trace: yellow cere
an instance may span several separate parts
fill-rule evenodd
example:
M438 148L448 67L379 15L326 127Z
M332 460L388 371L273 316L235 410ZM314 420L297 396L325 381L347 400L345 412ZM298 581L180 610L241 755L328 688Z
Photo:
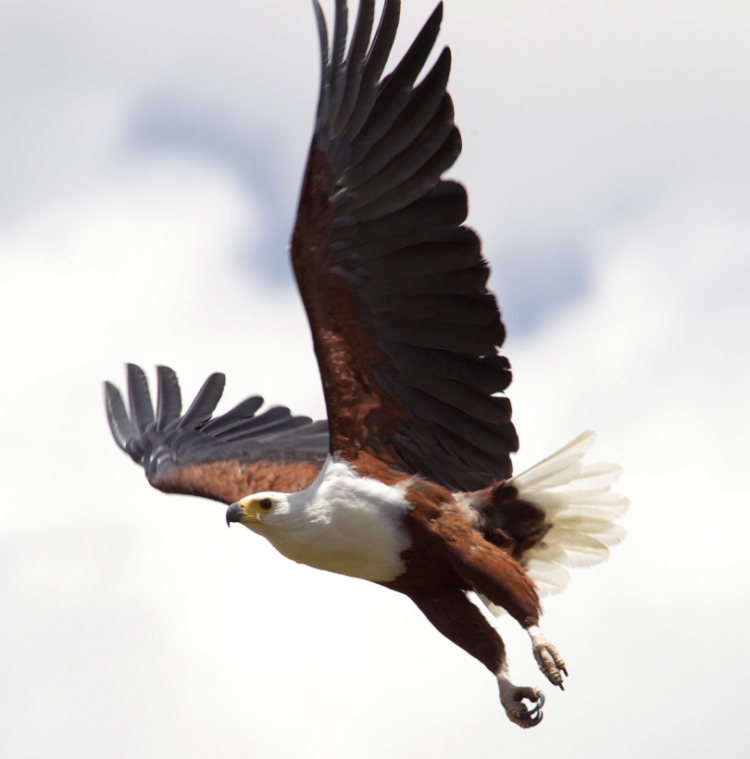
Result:
M258 497L249 497L238 502L244 513L246 518L250 521L259 523L266 516L272 511L274 504L273 500L268 497L256 498Z

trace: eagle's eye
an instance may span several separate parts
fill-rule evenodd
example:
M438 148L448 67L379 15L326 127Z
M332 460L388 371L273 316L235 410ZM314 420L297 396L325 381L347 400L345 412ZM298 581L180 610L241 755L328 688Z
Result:
M268 498L265 498L261 500L259 504L260 508L266 511L270 510L272 508L273 504L272 500Z

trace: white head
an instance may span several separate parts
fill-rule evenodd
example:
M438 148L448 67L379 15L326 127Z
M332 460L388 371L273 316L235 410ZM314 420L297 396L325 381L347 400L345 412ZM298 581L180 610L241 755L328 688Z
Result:
M281 516L289 514L291 506L289 494L273 492L263 492L250 495L229 506L226 515L227 524L229 525L233 522L238 522L252 529L260 525L272 525Z

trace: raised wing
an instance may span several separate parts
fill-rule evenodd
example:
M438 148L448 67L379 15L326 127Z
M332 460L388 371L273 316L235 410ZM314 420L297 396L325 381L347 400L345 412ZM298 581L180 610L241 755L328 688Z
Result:
M129 413L118 389L109 382L105 382L105 397L108 420L115 441L134 461L142 466L151 485L164 492L196 495L230 504L253 492L272 490L279 492L296 492L311 484L325 461L329 447L327 422L313 422L309 417L294 417L286 407L273 407L256 416L264 400L258 396L250 397L223 415L211 418L223 392L226 377L218 372L209 377L186 412L182 414L181 394L175 371L162 365L157 368L158 388L157 407L154 411L145 374L139 366L127 364Z
M332 449L354 462L373 456L405 471L419 473L447 487L463 490L479 489L511 475L510 453L519 448L508 399L499 395L511 382L509 362L497 353L505 334L494 296L485 288L489 272L476 232L462 225L468 214L467 193L460 184L440 179L461 153L461 139L453 119L453 103L446 90L451 64L450 50L446 48L418 86L414 85L436 40L442 17L441 2L394 71L380 80L399 25L399 0L386 0L377 32L370 44L375 0L361 0L355 29L347 52L347 3L338 0L330 55L325 20L318 2L314 0L322 47L322 80L316 125L292 241L292 262L310 323L328 410Z

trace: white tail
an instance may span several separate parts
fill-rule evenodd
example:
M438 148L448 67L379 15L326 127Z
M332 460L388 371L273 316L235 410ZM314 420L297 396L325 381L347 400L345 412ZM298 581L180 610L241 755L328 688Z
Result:
M544 510L552 526L540 543L522 554L520 561L535 584L541 596L558 593L566 587L570 578L566 566L592 566L605 560L609 554L609 547L621 541L627 532L616 521L627 511L629 499L608 490L622 472L620 465L605 463L582 465L584 453L595 443L595 432L587 431L558 451L508 482L518 489L520 497L537 505ZM496 616L505 611L480 595L481 599Z

